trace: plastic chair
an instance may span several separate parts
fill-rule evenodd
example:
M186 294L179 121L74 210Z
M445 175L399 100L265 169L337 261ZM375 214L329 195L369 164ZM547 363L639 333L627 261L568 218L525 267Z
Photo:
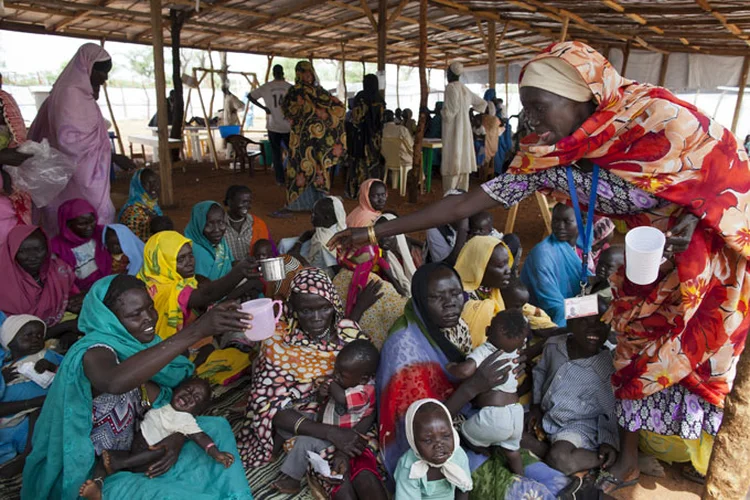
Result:
M408 173L412 168L412 164L402 165L400 157L402 145L402 139L394 137L384 137L381 151L385 159L385 169L383 182L386 182L389 173L391 173L392 188L396 190L397 186L402 197L406 195L406 181ZM397 171L399 184L397 185L394 175Z
M232 163L235 168L239 162L240 171L244 172L246 166L249 166L249 174L254 176L254 161L262 155L262 151L248 151L248 146L251 144L262 146L259 142L252 140L240 135L231 135L226 138L227 143L231 144L234 155L233 161Z

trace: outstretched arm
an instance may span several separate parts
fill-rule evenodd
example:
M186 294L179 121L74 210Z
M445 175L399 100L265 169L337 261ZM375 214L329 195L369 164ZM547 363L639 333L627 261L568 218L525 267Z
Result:
M219 450L210 436L203 432L193 434L186 436L197 444L210 456L215 460L223 464L227 468L233 464L234 460L234 456L230 453Z
M375 226L376 236L380 238L424 230L453 222L457 220L464 219L478 212L495 207L498 203L481 189L476 189L466 194L447 197L416 212ZM344 247L358 247L368 243L368 228L350 228L335 235L329 242L329 248Z

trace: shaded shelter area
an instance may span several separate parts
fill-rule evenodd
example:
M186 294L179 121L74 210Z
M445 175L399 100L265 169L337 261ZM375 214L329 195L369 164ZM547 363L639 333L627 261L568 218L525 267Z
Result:
M715 65L715 71L726 71L726 83L738 88L732 129L736 131L750 67L750 3L745 0L646 1L606 0L591 2L525 0L475 1L431 0L272 0L149 0L5 0L4 13L0 15L0 29L153 45L160 135L159 154L164 204L168 205L174 200L171 161L168 150L163 48L171 43L169 10L195 10L184 22L181 34L181 47L318 59L351 59L377 63L379 73L385 71L385 63L420 67L423 106L428 92L424 68L444 68L449 61L461 61L468 69L486 67L486 81L493 89L498 83L498 69L506 84L511 83L511 65L528 60L553 42L570 39L583 41L608 56L617 53L621 73L626 74L630 60L648 54L659 69L648 74L654 84L668 85L671 65L682 67L685 55L737 57L735 65ZM723 455L721 465L709 471L709 492L728 490L732 475L729 464L747 463L747 447L731 461L729 456L738 450L729 439L718 439L715 455ZM724 425L748 412L747 394L737 400ZM420 117L415 149L415 166L419 165L425 117ZM748 355L738 366L738 380L747 385ZM409 182L411 188L418 184L418 167Z

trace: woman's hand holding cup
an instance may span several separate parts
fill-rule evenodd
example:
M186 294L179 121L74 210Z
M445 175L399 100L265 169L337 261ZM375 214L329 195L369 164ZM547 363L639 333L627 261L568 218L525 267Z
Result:
M241 312L239 301L226 301L214 307L203 315L199 321L203 336L207 337L228 332L244 331L252 328L253 315Z

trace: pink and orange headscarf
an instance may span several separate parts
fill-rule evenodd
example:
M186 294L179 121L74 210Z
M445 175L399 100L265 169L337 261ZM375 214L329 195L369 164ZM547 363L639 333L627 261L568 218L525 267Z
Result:
M378 179L369 179L360 185L359 192L359 205L347 216L346 221L347 227L366 227L371 225L383 214L375 210L370 202L369 197L370 191L375 183L383 183Z

